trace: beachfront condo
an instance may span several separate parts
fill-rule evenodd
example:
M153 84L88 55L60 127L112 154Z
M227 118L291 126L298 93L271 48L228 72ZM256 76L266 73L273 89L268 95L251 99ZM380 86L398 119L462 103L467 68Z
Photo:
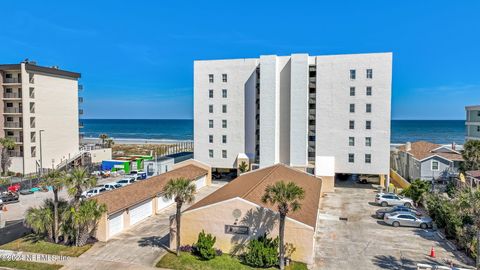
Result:
M266 55L254 59L202 60L194 62L194 158L217 168L236 170L244 161L253 168L282 163L325 177L337 174L371 174L386 176L389 172L392 66L392 53L310 56L306 54L293 54L289 56Z
M480 105L476 105L474 106L467 106L465 107L466 111L466 140L480 140Z
M80 85L78 85L79 73L62 70L57 67L45 67L37 65L33 62L27 60L18 64L6 64L0 65L0 90L2 94L1 111L3 115L0 119L0 137L6 137L12 139L16 146L8 151L11 161L9 171L26 174L35 172L42 168L51 168L79 153L79 115L83 114L78 104L83 100L79 96Z

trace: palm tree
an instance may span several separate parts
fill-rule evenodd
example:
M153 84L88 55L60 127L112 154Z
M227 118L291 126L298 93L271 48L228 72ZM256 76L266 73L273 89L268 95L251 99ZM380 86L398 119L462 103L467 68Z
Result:
M480 141L478 140L469 140L464 144L464 148L462 154L463 159L465 160L465 164L464 166L465 170L476 170L480 169Z
M26 212L24 221L26 225L32 229L35 233L40 234L46 236L51 239L53 235L53 214L52 207L49 207L53 204L50 198L44 201L44 206L37 208L30 207Z
M2 174L6 176L8 168L10 166L11 162L10 157L8 151L14 149L15 145L15 142L10 138L0 138L0 144L2 148L1 152L1 156L0 163L2 171Z
M113 139L111 138L107 138L105 141L106 146L107 148L111 148L115 143Z
M248 164L244 161L242 161L239 165L239 167L240 173L244 173L248 171Z
M102 142L102 146L106 145L105 144L105 140L109 137L107 134L100 134L99 138L100 138Z
M97 182L97 179L89 174L85 168L79 167L80 168L75 168L67 178L66 183L68 190L69 195L74 197L74 202L77 203L80 201L84 189L87 189L96 186Z
M285 253L284 236L285 226L285 220L287 215L290 211L294 212L300 209L301 205L299 201L303 199L305 193L303 189L292 182L288 182L287 185L284 181L280 181L272 185L268 185L265 190L265 193L262 197L262 202L277 206L280 218L279 231L279 237L280 241L279 245L280 255L280 269L283 270L284 269Z
M196 189L195 184L191 181L187 179L183 178L179 178L175 179L170 179L163 189L163 196L169 199L173 198L176 203L176 252L177 256L180 256L180 235L181 213L181 208L184 203L189 203L193 202Z
M84 246L94 230L97 226L100 218L106 211L106 206L103 204L98 204L96 200L86 200L81 202L77 207L70 207L70 211L66 211L64 217L65 220L70 220L74 227L72 231L75 234L71 237L74 239L76 246Z
M54 197L53 199L54 215L54 222L53 235L55 243L58 243L59 237L59 215L58 206L59 202L58 193L65 185L66 180L65 173L61 171L56 170L52 170L45 176L45 180L42 182L42 186L47 187L51 185Z

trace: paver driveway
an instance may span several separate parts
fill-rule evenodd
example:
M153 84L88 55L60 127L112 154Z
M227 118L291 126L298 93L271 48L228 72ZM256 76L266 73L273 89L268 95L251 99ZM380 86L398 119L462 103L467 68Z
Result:
M327 194L322 200L316 235L315 258L314 269L416 269L416 263L443 264L446 259L453 259L456 265L465 266L472 261L465 259L462 254L451 247L432 230L425 230L405 227L395 228L387 225L371 216L379 207L372 204L376 191L371 185L364 185L345 182L336 182L336 188L335 193ZM430 258L428 255L432 246L436 249L436 258ZM346 217L349 221L341 221L338 217Z
M168 246L169 240L168 236L169 232L169 217L176 212L175 204L166 209L160 214L150 217L143 221L138 225L114 237L106 243L97 243L89 250L71 263L65 265L64 269L100 269L104 270L111 269L121 269L125 268L136 269L148 269L155 265L158 258L166 251L164 247ZM196 201L200 200L216 190L226 183L216 182L209 186L205 187L199 190L196 196ZM187 205L182 209L187 209Z

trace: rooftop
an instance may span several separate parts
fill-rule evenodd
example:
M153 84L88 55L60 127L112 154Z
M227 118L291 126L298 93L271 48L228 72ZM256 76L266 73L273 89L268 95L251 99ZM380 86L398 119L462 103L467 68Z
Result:
M321 194L321 179L304 172L287 166L283 164L278 164L272 166L256 170L243 174L228 184L191 206L185 211L188 211L237 197L251 202L255 204L277 212L277 207L269 204L265 204L261 200L267 186L282 180L286 182L293 182L304 189L305 193L305 197L301 202L302 207L298 211L289 213L288 216L293 219L301 222L315 228Z
M458 151L454 150L450 147L445 146L438 144L432 143L425 141L420 141L416 142L410 143L411 147L410 151L406 151L406 145L403 145L398 148L400 151L408 153L418 160L423 160L430 157L435 156L439 156L452 161L463 161L462 155Z
M69 77L77 79L81 77L80 73L70 71L62 70L58 68L54 67L45 67L30 63L25 63L25 68L27 72L31 72L34 73L36 72L49 74L51 75L55 75ZM20 70L21 68L21 64L4 64L0 65L0 70Z
M132 206L162 193L164 187L169 180L181 177L187 178L192 181L198 179L198 178L208 174L208 171L195 165L188 165L162 174L157 176L152 177L145 180L141 180L121 188L105 192L93 197L97 202L106 204L107 209L107 213L111 214Z

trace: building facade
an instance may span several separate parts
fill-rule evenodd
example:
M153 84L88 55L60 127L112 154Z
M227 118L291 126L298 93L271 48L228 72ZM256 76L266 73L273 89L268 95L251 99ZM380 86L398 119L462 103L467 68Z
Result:
M27 61L19 64L12 64L0 65L0 87L3 101L0 110L4 116L0 118L0 137L11 138L15 143L15 147L9 151L11 159L10 171L26 174L36 172L40 167L51 168L79 153L79 115L83 113L79 106L80 99L78 92L80 87L77 82L81 74L58 69L58 67L43 67Z
M238 168L240 157L248 156L249 162L264 167L279 163L306 170L322 176L332 176L336 173L355 174L372 174L387 175L389 170L390 119L392 59L392 53L313 56L305 54L294 54L290 56L266 55L256 59L194 61L194 125L195 159L205 162L215 168Z
M465 107L466 111L466 140L480 140L480 105L475 105L477 106L469 106Z

